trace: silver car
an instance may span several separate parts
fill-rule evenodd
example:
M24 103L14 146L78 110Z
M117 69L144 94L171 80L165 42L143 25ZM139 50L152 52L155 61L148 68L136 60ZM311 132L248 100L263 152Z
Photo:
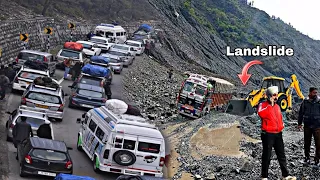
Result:
M122 72L123 68L123 62L120 58L116 59L112 58L109 58L109 64L112 68L114 73L120 74Z
M119 51L108 51L107 53L102 55L102 56L115 59L121 59L119 60L123 61L123 66L126 67L127 67L133 63L133 61L134 57L126 53Z
M23 94L21 100L21 105L25 105L29 107L32 107L38 110L45 110L45 113L46 111L48 117L53 118L60 122L63 120L64 113L64 109L66 101L65 96L69 96L68 95L64 93L61 87L57 88L45 87L46 86L35 85L34 83L30 84Z
M6 127L7 141L12 141L12 136L13 138L12 132L13 128L16 124L17 123L21 121L21 117L27 117L26 122L30 124L32 128L33 133L36 137L37 133L37 131L40 125L44 124L48 124L51 126L51 130L52 129L52 125L50 121L49 121L45 111L37 110L34 109L26 106L20 106L20 107L12 112L5 112L10 115L9 118L9 119L6 123ZM54 139L53 132L53 130L51 133L53 139Z

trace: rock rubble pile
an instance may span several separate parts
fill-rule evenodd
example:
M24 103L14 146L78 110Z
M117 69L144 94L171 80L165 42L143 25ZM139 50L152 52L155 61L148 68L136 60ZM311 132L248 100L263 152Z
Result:
M175 117L176 107L175 105L176 97L183 79L178 73L174 73L172 83L168 78L168 68L162 66L157 62L145 56L141 58L137 58L133 64L125 75L124 83L128 98L137 104L142 110L143 114L151 120L163 123Z

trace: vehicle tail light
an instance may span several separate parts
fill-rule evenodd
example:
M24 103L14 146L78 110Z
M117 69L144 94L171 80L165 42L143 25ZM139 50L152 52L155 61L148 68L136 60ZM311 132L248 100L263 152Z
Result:
M103 102L105 103L107 100L106 98L103 98L102 101Z
M160 158L159 166L162 166L160 167L164 166L165 162L165 158L163 157Z
M102 80L100 83L101 88L102 87L104 86L104 82Z
M10 124L9 128L12 129L14 128L14 125L12 124Z
M44 62L48 62L48 58L46 57L44 57Z
M72 97L76 97L77 94L76 93L72 93Z
M62 104L60 104L58 111L63 112L64 105Z
M18 83L18 77L16 77L14 81L16 83Z
M71 169L72 167L72 162L70 161L68 161L65 166L67 169Z
M31 164L32 163L32 159L30 155L26 155L25 158L26 163Z
M17 57L15 61L16 61L17 64L19 62L19 58Z
M27 98L23 97L21 99L21 105L26 105L26 99Z

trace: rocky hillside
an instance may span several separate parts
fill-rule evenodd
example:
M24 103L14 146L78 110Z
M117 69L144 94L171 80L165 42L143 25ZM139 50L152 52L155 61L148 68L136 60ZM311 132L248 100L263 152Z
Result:
M162 0L132 0L128 1L122 0L115 1L111 0L82 0L78 1L64 0L60 1L54 0L48 0L44 1L36 0L13 0L17 3L32 10L36 13L59 18L72 19L95 22L109 22L114 20L122 23L141 20L157 20L161 19L163 23L162 28L166 30L166 40L161 49L159 49L153 54L156 58L178 69L187 70L198 71L193 69L188 68L190 63L203 67L213 73L221 75L239 82L237 74L240 73L243 66L247 61L254 59L259 59L265 62L263 65L251 68L249 72L253 74L250 85L257 85L264 76L272 74L286 78L290 77L291 73L296 73L304 91L309 86L319 84L320 80L316 78L320 75L317 68L320 64L317 60L320 56L320 43L301 33L279 19L273 19L266 13L255 8L243 4L239 4L238 0L178 0L174 1ZM272 45L285 45L294 49L294 57L249 57L245 58L237 57L226 57L226 45L233 47L250 47Z
M201 0L197 1L185 0L170 1L156 0L150 0L150 3L162 14L162 18L165 19L165 25L167 32L167 37L169 41L167 45L170 52L166 51L160 52L158 56L171 63L173 58L175 62L192 60L216 73L238 80L237 75L248 60L257 59L264 61L264 65L260 67L250 69L250 73L255 74L250 80L261 80L262 76L273 74L287 78L290 77L290 73L296 73L298 78L304 90L309 86L319 84L320 80L316 78L319 74L317 66L319 66L319 51L320 45L319 41L315 41L299 32L279 19L272 20L265 12L249 6L239 4L237 0ZM287 57L249 58L245 59L225 56L227 45L234 47L252 47L258 45L285 45L294 49L295 57ZM179 14L178 18L176 14Z
M17 3L27 8L32 9L36 13L62 20L68 19L69 20L84 21L88 21L94 23L108 22L112 21L116 21L122 24L126 22L142 20L149 20L154 18L153 10L149 3L144 0L75 0L77 1L71 0L13 0Z

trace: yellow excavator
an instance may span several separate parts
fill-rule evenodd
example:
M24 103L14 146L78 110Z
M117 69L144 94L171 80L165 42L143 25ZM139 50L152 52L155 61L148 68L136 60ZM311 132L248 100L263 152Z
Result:
M294 88L298 96L302 99L304 99L304 97L300 89L299 81L297 79L296 75L295 74L291 75L291 81L292 81L288 87L285 87L284 84L285 79L280 77L272 76L263 78L263 82L261 88L258 90L253 90L249 93L245 99L237 100L230 100L227 107L226 112L227 113L239 115L249 115L254 113L254 108L256 108L260 102L266 100L266 96L265 92L268 87L273 86L278 86L279 89L278 98L277 102L281 109L281 111L285 111L289 110L289 112L292 108L292 88Z

